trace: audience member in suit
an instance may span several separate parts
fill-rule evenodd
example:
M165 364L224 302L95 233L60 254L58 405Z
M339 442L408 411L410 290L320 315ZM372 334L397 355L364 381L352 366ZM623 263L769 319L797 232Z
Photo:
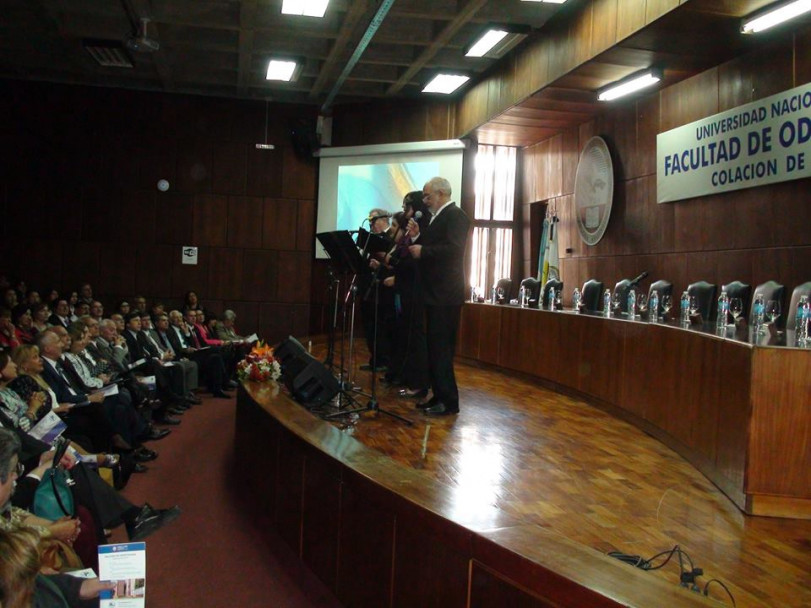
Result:
M63 299L57 302L55 311L49 319L49 323L53 326L60 325L66 329L71 322L71 312L67 301Z
M199 404L199 400L191 392L198 387L198 367L196 363L187 359L183 359L177 356L170 344L166 343L157 330L152 327L151 315L142 313L141 318L142 331L150 343L159 355L162 361L171 363L173 390L184 397L189 402ZM164 316L166 328L168 328L168 317Z
M77 296L77 300L74 306L80 302L84 302L91 306L94 299L93 290L92 286L88 283L83 283L79 288Z
M208 348L203 349L195 333L186 323L182 314L176 310L169 312L170 327L166 330L166 336L174 351L188 357L198 364L199 369L202 374L209 391L217 398L230 398L230 395L224 392L226 379L225 364L221 355L216 349Z
M137 312L142 315L148 313L147 303L145 297L141 295L137 295L133 298L132 305L132 312Z
M104 307L102 303L98 300L94 300L90 306L90 316L96 320L101 321L104 317ZM78 317L81 318L81 316Z
M409 247L410 254L418 261L426 313L426 328L429 365L433 395L430 401L418 404L428 415L445 415L459 413L459 399L453 364L456 340L461 310L465 297L464 256L470 221L465 212L451 201L451 187L448 180L437 176L425 184L423 189L424 201L432 215L428 226L423 231L413 219L409 221L409 231L415 244Z
M180 414L186 406L184 398L172 389L171 372L172 368L163 367L159 353L153 349L145 335L141 331L141 318L139 312L132 312L125 317L126 328L122 335L126 341L131 361L137 361L144 358L147 362L146 368L149 373L155 376L158 394L163 405L154 411L156 421L166 424L179 424L179 420L170 417L169 413Z

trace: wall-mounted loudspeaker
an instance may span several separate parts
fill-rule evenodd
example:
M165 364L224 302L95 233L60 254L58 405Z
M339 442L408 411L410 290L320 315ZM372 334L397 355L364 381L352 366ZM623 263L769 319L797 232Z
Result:
M314 407L322 405L330 401L339 391L339 384L337 380L327 368L310 354L306 350L294 337L290 336L279 344L274 350L274 356L279 360L282 370L282 379L293 397L298 402L308 407Z

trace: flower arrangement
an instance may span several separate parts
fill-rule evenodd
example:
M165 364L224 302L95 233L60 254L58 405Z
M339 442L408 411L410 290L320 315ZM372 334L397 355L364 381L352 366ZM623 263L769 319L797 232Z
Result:
M237 375L240 380L249 380L258 382L277 381L281 374L281 368L279 362L273 357L273 348L267 345L263 342L259 342L252 349L243 360L238 363L237 368Z

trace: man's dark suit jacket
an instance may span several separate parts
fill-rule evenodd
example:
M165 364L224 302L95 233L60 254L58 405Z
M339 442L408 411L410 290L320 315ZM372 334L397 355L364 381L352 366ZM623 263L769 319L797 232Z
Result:
M427 228L421 231L417 244L422 245L419 269L421 274L424 303L429 306L443 306L460 305L465 301L466 293L464 270L464 255L470 222L466 214L455 203L445 208Z
M133 362L143 358L148 360L152 358L158 358L159 354L154 349L142 332L138 332L137 337L133 337L129 330L124 330L123 335L128 347L130 358Z
M59 325L67 329L70 323L68 320L68 323L64 323L60 317L54 313L52 313L47 322L54 326Z
M43 361L43 368L42 377L54 392L57 398L57 403L82 403L87 401L87 394L73 389L76 394L71 394L71 388L67 381L60 375L56 372L48 361Z

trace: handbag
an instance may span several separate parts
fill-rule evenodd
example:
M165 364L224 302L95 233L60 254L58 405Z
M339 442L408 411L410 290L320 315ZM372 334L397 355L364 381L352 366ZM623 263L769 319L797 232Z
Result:
M60 442L57 446L53 462L53 467L46 471L34 494L33 507L34 514L43 518L54 521L66 516L71 517L75 514L75 509L73 497L70 487L68 472L58 465L68 446L67 442Z

